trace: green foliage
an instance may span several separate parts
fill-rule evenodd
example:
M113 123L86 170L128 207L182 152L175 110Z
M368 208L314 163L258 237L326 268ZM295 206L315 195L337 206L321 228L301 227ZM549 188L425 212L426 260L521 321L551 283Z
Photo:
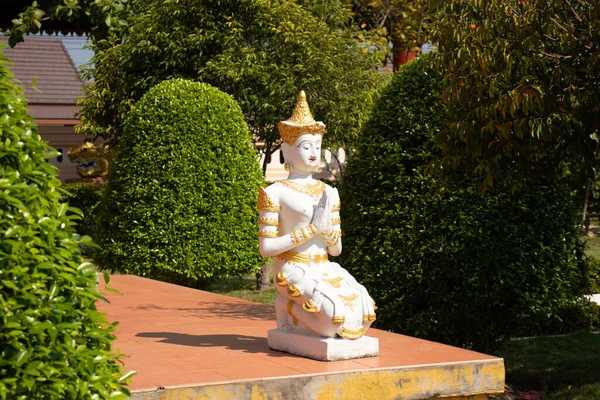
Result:
M360 27L370 31L382 31L393 46L392 53L392 60L395 68L400 65L400 53L408 51L419 51L421 46L427 41L432 22L433 11L429 0L348 0L351 4L354 16L354 20Z
M558 185L538 184L513 193L509 184L481 196L474 184L464 183L461 187L443 192L438 196L432 195L433 177L424 174L424 170L441 151L435 145L435 137L442 127L442 108L440 102L440 75L428 67L428 58L420 58L403 67L382 94L364 130L355 153L349 160L340 188L345 249L341 263L367 287L379 306L377 327L486 351L512 335L539 328L542 321L559 319L559 310L574 303L586 290L586 265L582 262L583 246L577 235L577 219L570 202L570 193Z
M79 208L83 213L82 219L76 222L75 229L78 234L82 235L95 236L96 219L97 207L101 200L104 187L104 183L91 181L87 182L64 183L63 188L66 192L65 199L71 207Z
M383 57L385 44L375 35L365 34L353 29L329 25L314 14L327 14L313 6L312 13L291 1L257 0L231 0L215 3L210 0L170 2L159 0L143 0L144 5L130 22L127 33L113 41L106 40L96 43L95 69L90 76L94 81L85 87L87 97L82 100L82 132L91 135L118 140L122 123L128 116L132 106L148 89L164 80L176 77L204 81L230 94L239 102L254 138L264 144L264 153L271 154L278 146L277 122L287 119L301 89L306 90L313 114L326 123L329 132L325 139L331 144L346 145L354 139L372 104L378 88L386 78L376 71Z
M593 257L588 257L588 262L590 279L591 287L591 292L596 294L600 293L600 262L597 258ZM587 242L588 246L589 246L589 241ZM596 245L596 243L598 242L594 241Z
M134 274L197 287L199 280L255 271L261 264L257 241L257 195L262 177L241 110L233 98L209 85L175 78L155 86L139 101L126 124L116 154L117 161L111 170L101 209L98 241L102 248L96 256L97 263L104 269Z
M476 176L483 187L491 187L496 179L512 178L520 182L550 179L560 171L563 162L579 165L582 175L590 176L595 166L600 118L600 64L597 60L600 53L600 6L597 1L529 0L493 0L487 1L446 0L433 2L439 6L438 23L435 34L440 39L439 66L444 75L444 92L442 97L447 109L448 128L440 138L445 154L439 172L444 179L469 175Z
M91 35L94 40L105 38L112 32L119 32L127 26L127 19L131 14L128 0L105 0L101 1L91 0L49 0L37 2L33 0L30 5L26 6L21 13L12 20L13 26L9 31L9 43L11 47L23 41L23 36L31 33L35 34L41 31L53 32L56 27L52 22L59 21L66 21L71 23L74 29L78 29L91 27Z
M55 169L45 160L58 154L42 142L35 125L26 112L26 103L20 89L10 82L11 77L5 65L6 59L0 55L0 185L2 195L0 199L0 362L0 399L61 399L124 398L128 393L119 377L122 372L117 357L111 353L111 343L114 339L114 324L108 324L103 315L96 310L95 302L102 298L96 287L97 276L93 266L78 255L78 243L73 234L73 212L80 212L60 202L61 190Z

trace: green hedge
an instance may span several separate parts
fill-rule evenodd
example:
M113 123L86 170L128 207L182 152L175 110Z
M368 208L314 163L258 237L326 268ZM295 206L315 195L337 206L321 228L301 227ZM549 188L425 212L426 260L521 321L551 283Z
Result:
M80 181L82 182L67 183L62 186L66 192L64 199L69 202L70 206L80 209L83 213L83 217L76 222L75 229L78 234L82 235L88 235L94 238L97 221L97 208L101 200L104 187L104 183L93 181Z
M113 392L128 393L118 381L121 369L115 356L111 354L111 343L114 339L113 328L96 309L95 302L102 297L96 288L97 275L92 265L85 262L78 254L78 243L74 236L72 209L60 202L61 190L55 168L45 160L58 154L42 142L35 125L26 112L26 104L21 91L11 82L5 59L0 53L0 185L1 190L0 203L0 357L0 399L57 399L125 398L124 395L112 397Z
M192 286L203 284L205 279L255 271L261 264L257 241L257 193L263 176L240 108L232 97L209 85L175 78L155 86L139 101L124 128L122 137L118 145L116 162L109 175L108 184L101 207L98 241L102 248L95 256L101 268Z
M428 58L421 58L403 67L384 91L365 127L355 153L349 160L340 188L345 246L342 262L369 290L379 307L377 327L453 344L488 351L510 336L538 332L556 325L564 311L575 305L581 309L585 302L578 300L587 289L587 274L583 256L583 246L577 235L577 219L569 191L557 183L540 184L514 191L511 184L497 184L495 189L482 196L468 181L458 188L445 190L436 198L432 193L433 179L423 172L439 153L434 140L443 125L439 75L428 67Z

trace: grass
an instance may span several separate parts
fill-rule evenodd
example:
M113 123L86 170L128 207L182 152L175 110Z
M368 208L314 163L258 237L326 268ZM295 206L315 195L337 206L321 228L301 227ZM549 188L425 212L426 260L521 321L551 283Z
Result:
M535 391L545 393L544 400L589 400L600 399L600 334L581 332L565 336L553 337L543 337L519 340L513 340L506 343L497 354L505 359L506 371L506 381L513 391L522 398L527 398L525 393Z
M256 290L256 276L252 274L242 277L231 277L220 279L210 283L210 285L205 290L216 293L238 298L249 301L272 305L274 305L274 301L278 291L274 288L267 289L262 291Z
M586 250L586 254L600 260L600 234L599 236L593 237L585 237L584 240L585 240L588 247Z
M251 274L246 276L239 276L220 279L211 282L205 290L216 293L238 298L249 301L261 303L270 305L274 305L274 301L278 293L274 287L261 291L256 289L256 274ZM271 285L273 284L273 265L271 261L269 266L269 270Z

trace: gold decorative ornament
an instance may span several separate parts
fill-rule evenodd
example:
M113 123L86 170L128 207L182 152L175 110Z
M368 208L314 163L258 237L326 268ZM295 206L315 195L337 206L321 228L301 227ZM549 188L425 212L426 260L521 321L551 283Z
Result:
M309 226L299 228L291 232L290 234L294 245L297 246L306 242L314 236L313 232L315 232L316 228L312 228Z
M289 282L288 281L285 277L283 273L279 272L276 277L275 282L278 286L285 287L289 286Z
M359 328L361 329L355 330L351 330L344 328L342 328L341 332L338 334L343 338L352 340L357 339L361 337L365 334L365 330L364 327Z
M354 293L348 296L346 296L339 294L338 296L343 300L349 301L353 301L357 299L359 296L358 294Z
M332 322L336 325L340 325L344 323L345 321L345 317L343 316L333 316L332 318Z
M313 236L317 236L318 234L318 232L313 224L309 224L309 226L308 226L311 231Z
M258 231L258 237L276 238L279 237L278 232L276 231L263 229Z
M280 212L280 206L276 204L272 201L267 193L264 188L260 187L259 188L258 203L258 207L259 211L276 212Z
M339 237L336 237L335 241L334 241L331 243L327 243L327 246L330 247L336 247L339 242Z
M290 171L291 169L291 165L290 163L286 161L285 163L284 161L284 168L286 171Z
M341 209L341 203L339 203L335 204L332 208L332 212L339 212Z
M107 176L110 168L112 168L113 160L113 153L107 144L101 144L95 145L89 142L84 142L82 145L72 148L67 154L71 163L78 164L77 169L78 175L84 178L100 177Z
M275 256L275 258L286 261L296 262L298 263L307 264L311 261L308 255L306 255L291 251L286 251Z
M314 313L318 312L318 308L316 306L313 302L313 301L309 299L308 301L303 303L303 309L308 312L313 313Z
M275 258L282 260L294 262L304 264L309 264L311 261L311 255L303 254L291 251L286 251L275 256ZM328 254L327 253L323 254L316 254L312 255L312 263L319 263L328 261Z
M294 315L292 313L292 308L294 304L295 304L293 300L289 300L287 304L287 311L290 316L292 316L293 322L294 325L298 325L298 321Z
M287 293L292 297L297 297L301 296L301 293L299 289L293 284L288 286Z
M328 241L333 240L335 238L336 234L336 230L332 229L330 232L325 235L324 236L325 240Z
M326 189L326 185L322 182L318 181L312 184L302 184L298 183L288 180L280 180L276 182L278 182L297 192L307 194L311 196L316 199L320 196L322 192Z
M341 232L336 230L333 230L333 234L329 234L325 239L326 239L326 245L329 247L335 247L338 243L341 236Z
M344 302L347 306L353 310L355 305L355 302L354 302L359 296L358 294L354 293L352 295L346 296L340 294L338 295Z
M306 134L317 134L324 135L326 130L325 125L320 120L319 122L315 121L310 111L306 98L305 92L303 90L299 93L297 103L291 116L288 120L278 123L278 129L282 140L290 145L294 145L299 136Z
M291 232L291 237L293 242L295 246L298 246L303 243L303 242L298 235L298 230L296 230Z
M259 225L278 226L279 224L278 219L272 218L260 217L258 223Z
M375 302L371 297L373 309L376 310L379 308L377 307Z
M312 257L312 262L317 264L328 261L328 254L326 253L322 254L314 254Z
M341 223L341 218L339 217L335 218L332 218L332 225L340 225Z
M368 322L372 322L376 320L376 315L374 314L365 314L363 317L363 321Z
M330 285L335 288L340 288L341 286L340 282L344 279L342 277L338 277L336 278L328 279L322 278L322 280Z
M306 232L305 228L301 228L299 229L303 238L303 242L304 242L308 241L311 237L309 233Z

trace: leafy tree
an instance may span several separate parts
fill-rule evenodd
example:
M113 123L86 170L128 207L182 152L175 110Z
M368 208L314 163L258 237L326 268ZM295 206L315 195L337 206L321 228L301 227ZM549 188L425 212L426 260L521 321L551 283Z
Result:
M558 326L561 331L589 326L589 321L579 320L568 326L560 323L565 314L576 314L585 304L577 299L588 290L586 266L583 261L583 245L576 230L577 220L569 190L560 184L540 183L513 191L509 182L480 195L475 184L468 180L435 196L430 191L436 180L425 173L426 167L442 153L434 141L444 125L439 74L428 66L428 58L420 58L402 67L382 93L359 139L356 151L348 162L340 187L345 250L340 263L367 287L378 305L377 327L488 352L510 336L552 332Z
M130 112L133 103L151 87L163 80L175 77L202 80L234 96L241 106L252 133L268 157L278 146L277 122L288 117L300 88L309 93L311 108L328 126L329 144L346 145L352 141L366 116L379 87L385 78L376 72L383 53L373 46L379 44L351 29L333 28L293 2L264 0L232 0L219 3L218 7L211 1L195 1L167 2L155 0L144 2L144 6L131 22L126 36L121 41L96 54L95 60L94 81L86 87L86 97L82 102L82 129L85 133L115 139L120 135L120 125Z
M366 33L347 26L352 14L339 2L301 1L302 6L290 1L260 0L228 0L217 4L208 0L183 0L175 2L136 0L127 3L117 0L102 2L102 8L95 2L82 1L72 10L60 1L53 0L49 9L53 17L71 20L79 13L94 16L93 22L98 32L93 39L95 69L87 70L86 77L91 81L85 90L87 96L82 101L82 133L118 140L121 125L129 113L133 104L151 87L166 79L177 77L202 80L233 95L240 104L254 137L267 157L279 147L276 122L288 118L300 88L308 93L312 111L328 125L327 139L331 145L345 146L351 143L366 117L379 87L386 79L377 72L387 47L376 34ZM118 20L118 28L106 33L106 21ZM39 20L22 16L20 24L26 25ZM31 6L25 14L40 13Z
M0 128L0 185L2 192L0 199L0 316L0 399L92 399L125 398L129 393L124 386L127 376L119 377L122 373L118 358L112 351L113 332L116 323L110 324L96 308L96 302L103 298L96 287L98 277L92 264L85 262L78 252L79 245L74 235L73 220L80 211L60 202L61 188L54 168L45 160L58 154L41 140L33 120L27 115L22 90L12 83L12 77L6 66L7 60L0 54ZM82 244L90 243L89 237L83 237Z
M118 149L116 162L110 172L105 194L101 204L97 239L100 247L94 258L102 268L196 287L208 278L253 272L261 264L256 235L258 229L256 204L258 189L263 179L241 110L232 97L207 84L180 79L166 80L152 88L136 104L125 125Z
M503 0L477 1L454 0L436 2L440 10L435 35L440 39L439 66L444 74L443 102L447 107L448 128L439 138L445 154L440 168L435 169L445 178L468 175L477 177L484 188L492 186L495 180L515 179L518 184L530 181L537 181L556 175L568 163L570 170L579 169L582 175L591 176L595 167L600 119L600 62L600 6L597 1L577 0L525 0L521 1Z
M47 0L40 3L34 1L24 8L12 21L13 25L9 32L9 43L11 47L22 41L24 35L40 32L56 21L70 22L74 28L90 29L93 41L105 38L111 33L122 32L127 26L127 20L132 15L130 6L131 2L127 0L105 0L101 1L89 0Z
M387 38L392 44L392 61L396 71L400 65L400 54L419 50L421 45L426 41L432 20L432 9L428 0L350 0L355 21L360 27L368 30L383 31Z

